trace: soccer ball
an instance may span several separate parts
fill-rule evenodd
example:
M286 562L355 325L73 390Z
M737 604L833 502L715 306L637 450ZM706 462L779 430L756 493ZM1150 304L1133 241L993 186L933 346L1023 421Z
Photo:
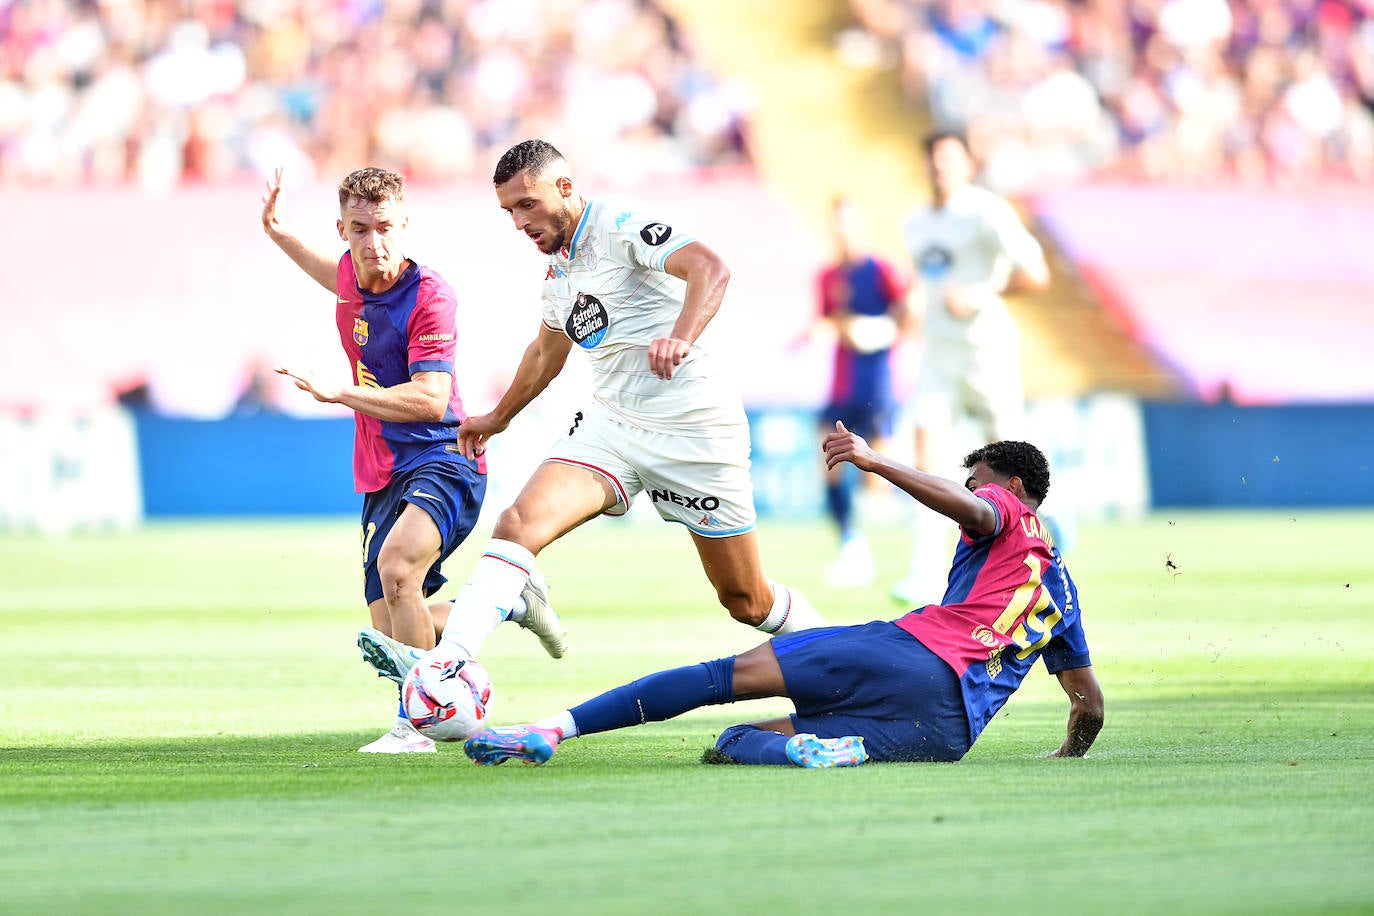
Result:
M486 669L475 660L462 658L424 658L409 671L402 684L402 703L408 719L423 734L437 741L463 741L475 734L484 727L493 687Z

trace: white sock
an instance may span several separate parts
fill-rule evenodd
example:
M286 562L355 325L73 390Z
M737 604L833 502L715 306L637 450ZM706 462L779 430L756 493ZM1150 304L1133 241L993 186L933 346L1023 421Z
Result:
M565 710L559 713L546 717L534 723L537 728L558 730L561 735L561 740L566 740L578 736L578 729L570 711Z
M505 619L519 624L525 620L528 612L527 606L522 594L516 598L513 604L507 612Z
M451 650L459 650L474 659L491 633L518 608L523 614L524 603L520 595L534 567L534 557L526 548L511 541L492 539L472 575L455 600L441 642Z
M775 598L767 618L755 628L763 632L776 635L784 634L825 625L825 621L819 613L801 593L791 589L780 583L769 581Z

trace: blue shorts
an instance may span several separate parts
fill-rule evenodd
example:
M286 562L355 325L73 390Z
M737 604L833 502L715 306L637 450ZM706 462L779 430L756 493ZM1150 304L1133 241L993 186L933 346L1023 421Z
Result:
M382 546L407 502L426 510L435 523L441 535L440 555L427 572L422 591L427 598L447 581L440 571L441 564L465 539L476 525L486 491L487 479L460 457L440 457L394 476L386 488L364 495L361 524L366 603L370 604L385 595L376 565Z
M842 421L848 430L870 441L877 441L890 438L893 432L896 406L888 400L881 403L830 403L821 412L821 424L826 431L833 430L836 420Z
M876 621L867 624L809 629L773 638L772 643L789 695L797 710L790 718L797 733L813 733L821 737L862 736L871 759L883 761L953 761L962 758L972 744L960 683L952 668L918 640L890 622Z

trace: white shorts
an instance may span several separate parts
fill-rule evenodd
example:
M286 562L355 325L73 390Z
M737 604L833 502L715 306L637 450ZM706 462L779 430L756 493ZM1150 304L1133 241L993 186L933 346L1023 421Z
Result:
M639 492L647 490L659 515L666 521L681 523L695 533L707 537L727 537L745 533L755 528L756 518L750 469L750 437L747 423L712 430L711 437L688 437L648 431L626 424L601 405L594 403L571 422L568 435L554 444L544 459L586 468L603 476L615 489L620 499L605 515L624 515Z
M1011 345L972 347L965 343L947 343L928 341L921 358L914 401L916 427L928 430L949 430L964 416L977 423L984 442L1018 437L1021 433L1024 405L1019 346L1014 340Z

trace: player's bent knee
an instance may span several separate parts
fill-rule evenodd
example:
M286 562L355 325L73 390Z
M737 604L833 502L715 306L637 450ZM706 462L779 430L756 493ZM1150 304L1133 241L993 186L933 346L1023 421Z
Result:
M755 627L764 622L768 615L770 607L768 603L761 604L751 596L746 594L717 594L720 602L734 620Z
M378 560L378 576L387 599L391 600L413 592L417 593L422 589L428 565L416 565L399 558L388 558L384 556Z
M529 513L517 502L501 512L493 529L493 538L515 542L536 553L554 539L552 533L553 526L538 513Z
M493 530L493 537L505 540L518 540L517 536L523 527L523 518L522 514L517 506L513 505L501 511Z

